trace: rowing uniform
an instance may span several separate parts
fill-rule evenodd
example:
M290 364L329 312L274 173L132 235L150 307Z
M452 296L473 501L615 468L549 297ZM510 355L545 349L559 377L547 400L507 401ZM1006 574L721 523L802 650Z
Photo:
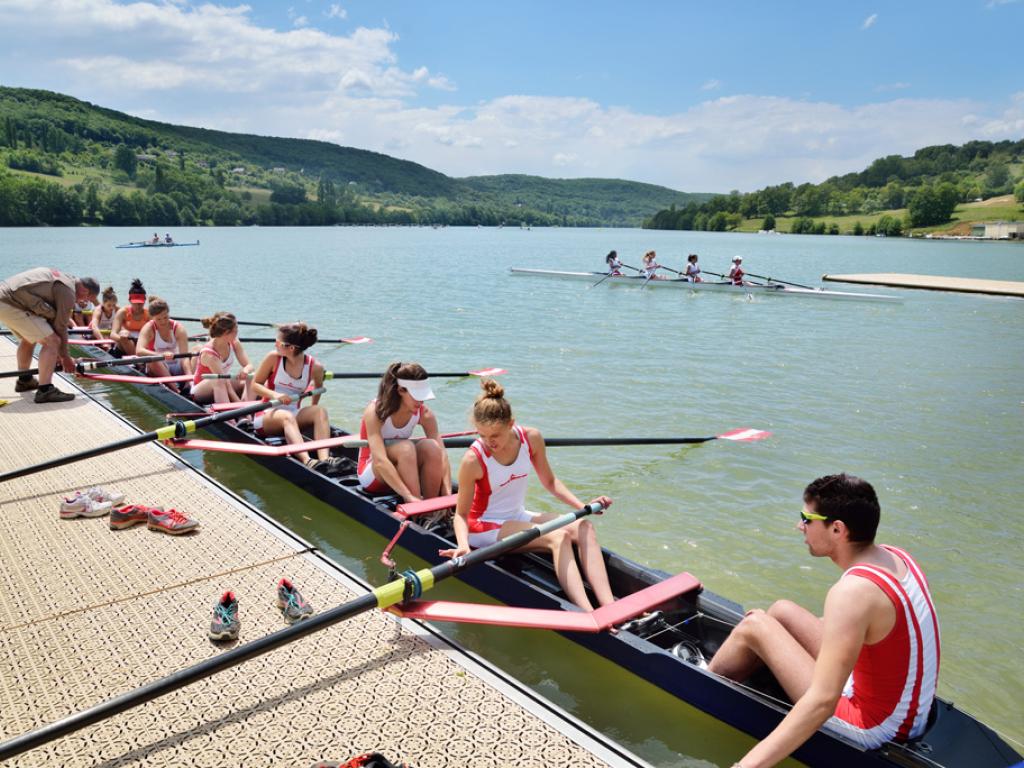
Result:
M609 274L614 275L621 275L622 262L616 259L614 259L608 262Z
M123 328L129 332L129 337L133 340L137 340L142 327L150 320L148 309L144 308L141 317L135 316L130 307L126 311L122 324Z
M701 280L700 276L701 270L697 264L693 263L688 263L686 267L685 274L686 278L692 282L700 282Z
M176 334L179 324L174 319L169 320L170 328L170 339L165 339L161 334L159 327L152 320L146 325L151 325L153 330L153 349L155 353L161 355L165 353L177 354L179 351ZM184 375L184 370L181 359L163 361L171 375Z
M936 691L940 656L939 624L925 577L917 564L906 551L882 544L884 549L903 561L907 568L907 574L900 580L884 569L864 564L851 566L844 574L868 579L883 591L895 608L896 622L889 634L877 643L863 646L833 716L825 726L852 739L866 749L874 749L891 740L904 741L920 737L924 732Z
M362 488L372 493L379 493L388 490L388 486L374 475L372 467L372 456L368 445L360 448L358 459L358 478ZM422 418L424 407L421 403L407 423L399 428L392 423L392 417L388 416L381 425L381 436L384 440L403 439L409 439ZM360 431L360 439L366 440L368 436L365 419L361 420ZM373 400L371 406L377 401Z
M197 363L193 379L193 386L197 385L203 380L202 375L215 373L209 367L204 364L202 360L203 354L207 353L211 354L219 360L221 364L221 373L225 374L229 374L234 361L234 344L230 345L227 353L225 357L221 357L213 345L212 340L201 349L197 359Z
M305 354L303 360L302 369L298 377L291 377L286 368L286 358L279 355L278 362L265 382L264 386L276 392L289 395L292 399L291 404L274 407L271 411L286 410L297 415L300 409L299 397L310 389L313 383L313 370L316 364L315 360L311 355ZM255 413L253 421L257 434L262 435L263 419L267 411Z
M741 266L735 264L729 272L729 277L733 285L743 285L744 272Z
M108 315L105 315L101 304L96 310L98 314L98 318L96 321L96 328L101 331L112 331L114 315L116 314L116 310Z
M524 429L517 425L512 428L520 443L518 452L512 463L507 465L501 463L489 452L482 439L478 439L470 446L483 470L483 477L476 481L473 499L468 517L469 543L474 549L496 543L503 523L511 521L531 522L539 514L525 510L525 501L529 475L533 468L533 452Z

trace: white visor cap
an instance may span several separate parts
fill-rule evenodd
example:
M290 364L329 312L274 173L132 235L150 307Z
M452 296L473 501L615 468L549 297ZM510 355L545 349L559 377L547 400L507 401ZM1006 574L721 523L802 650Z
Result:
M408 391L416 400L421 402L433 399L435 399L435 395L432 390L429 383L429 379L419 380L415 380L398 378L397 383Z
M742 262L743 258L740 256L736 256L731 260L734 262Z

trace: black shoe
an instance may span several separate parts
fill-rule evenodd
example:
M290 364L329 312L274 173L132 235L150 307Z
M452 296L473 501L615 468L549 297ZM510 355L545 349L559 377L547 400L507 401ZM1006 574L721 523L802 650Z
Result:
M72 393L64 392L49 384L48 388L41 388L37 390L34 399L34 403L50 403L65 402L73 400L76 396Z
M30 377L24 380L20 377L16 380L15 387L15 392L21 393L37 389L39 386L38 380L34 377Z

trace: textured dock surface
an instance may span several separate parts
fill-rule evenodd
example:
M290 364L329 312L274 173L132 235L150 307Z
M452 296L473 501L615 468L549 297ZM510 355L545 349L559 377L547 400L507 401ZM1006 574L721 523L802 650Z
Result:
M285 627L274 601L276 580L287 575L315 607L327 609L363 593L367 587L160 446L149 444L0 484L0 742L34 729L222 652L206 635L213 604L227 588L239 596L243 643ZM567 715L423 627L374 612L360 616L10 760L5 766L211 766L309 766L321 759L341 760L372 749L420 768L436 766L644 765L637 758L589 731ZM0 410L0 472L135 434L133 427L82 394L70 403L35 406L28 395L14 394L14 379L0 379L0 398L11 402ZM61 496L95 484L125 491L128 501L175 508L202 522L198 533L174 537L138 527L113 532L106 518L62 520L57 516ZM15 368L13 346L0 340L0 371Z
M822 280L826 281L868 285L876 285L915 289L955 292L979 293L997 295L1024 297L1024 282L957 277L893 273L867 273L855 274L822 275Z

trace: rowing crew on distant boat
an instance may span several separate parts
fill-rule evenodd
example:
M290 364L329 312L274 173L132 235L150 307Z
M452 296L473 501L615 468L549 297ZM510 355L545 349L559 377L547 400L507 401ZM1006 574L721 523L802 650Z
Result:
M152 239L145 241L136 241L114 246L119 249L132 248L151 248L156 247L160 248L197 246L200 244L199 240L192 242L186 242L182 243L174 242L168 233L162 240L155 232Z
M706 669L703 662L721 650L733 629L745 618L742 606L704 589L699 579L685 572L671 576L602 550L601 554L615 601L592 612L580 611L559 586L550 556L535 551L510 555L461 572L462 580L493 598L519 607L418 601L419 593L433 584L430 575L392 571L391 592L403 591L408 598L390 609L401 615L429 621L452 621L553 630L729 724L761 738L779 724L793 708L792 700L779 686L775 677L763 669L741 685ZM407 504L394 495L371 495L359 490L355 450L366 443L332 428L330 440L318 442L343 460L329 477L291 458L303 445L282 445L280 440L262 439L232 422L247 414L280 405L275 401L246 406L222 413L219 418L176 423L130 440L130 445L152 440L170 440L203 427L222 440L175 440L181 448L244 452L345 514L392 539L382 561L401 535L404 548L433 564L465 562L460 558L448 561L441 552L457 546L451 518L440 513L456 504L454 495ZM1005 768L1022 760L1011 746L979 721L936 696L919 738L889 742L870 750L842 729L828 725L813 731L794 757L815 768L928 768L969 765L973 768ZM544 439L544 445L694 444L716 439L708 438ZM196 410L196 405L177 392L159 385L144 389L175 411ZM110 450L110 446L0 475L0 482ZM810 504L803 518L822 528L811 532L818 548L829 511ZM736 430L716 437L728 440L756 440L767 434L753 430ZM448 447L465 447L470 438L443 438ZM102 350L89 348L88 355L103 356Z
M742 285L734 285L731 281L715 282L702 281L694 283L685 278L663 279L651 279L647 274L631 275L616 275L603 272L593 272L511 268L510 274L524 276L538 276L573 280L590 281L595 284L628 285L639 287L678 288L694 291L707 291L750 295L793 296L812 298L882 302L903 302L901 297L890 295L828 290L806 286L799 286L770 278L761 284L745 280Z

